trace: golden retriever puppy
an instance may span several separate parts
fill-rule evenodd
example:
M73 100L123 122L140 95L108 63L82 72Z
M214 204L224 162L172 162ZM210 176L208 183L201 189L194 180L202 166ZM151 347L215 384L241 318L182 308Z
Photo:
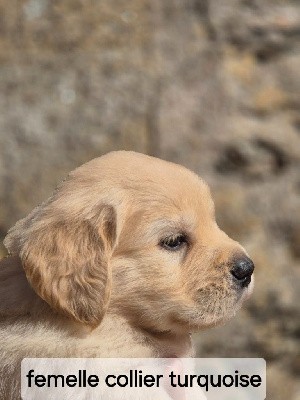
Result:
M15 399L19 397L19 370L22 357L187 357L193 355L190 333L223 322L234 315L251 290L251 277L254 267L243 248L220 230L215 220L214 206L208 186L196 174L181 166L138 153L121 151L111 153L88 162L72 172L50 198L11 228L4 242L10 255L0 262L0 398Z

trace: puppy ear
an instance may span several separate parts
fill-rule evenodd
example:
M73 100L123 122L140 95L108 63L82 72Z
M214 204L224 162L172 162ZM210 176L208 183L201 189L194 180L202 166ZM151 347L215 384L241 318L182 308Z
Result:
M113 207L104 205L97 209L97 217L91 217L84 219L76 218L62 214L48 206L35 210L26 218L18 222L9 232L4 242L9 251L19 253L28 280L34 290L42 298L54 309L82 323L92 326L97 326L101 321L107 309L110 292L110 271L109 264L113 246L116 238L116 214Z

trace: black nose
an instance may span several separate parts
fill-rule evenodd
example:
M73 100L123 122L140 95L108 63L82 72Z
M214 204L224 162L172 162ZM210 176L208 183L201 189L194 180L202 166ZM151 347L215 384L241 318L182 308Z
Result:
M231 273L237 282L243 287L244 287L248 286L251 281L251 276L254 270L254 265L252 261L247 257L242 257L244 258L239 258L235 260L233 264L233 268L231 269Z

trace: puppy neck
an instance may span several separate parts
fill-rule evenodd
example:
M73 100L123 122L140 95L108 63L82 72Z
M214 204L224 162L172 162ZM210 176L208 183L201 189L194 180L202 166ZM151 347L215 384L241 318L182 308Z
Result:
M180 333L180 334L169 331L144 330L143 333L145 337L145 341L152 345L156 349L157 355L155 356L162 358L176 358L193 357L195 354L194 348L192 340L190 333Z

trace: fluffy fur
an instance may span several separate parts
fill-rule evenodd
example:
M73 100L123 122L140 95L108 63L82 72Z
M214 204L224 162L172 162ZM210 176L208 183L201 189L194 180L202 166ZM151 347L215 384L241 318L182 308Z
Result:
M234 257L244 254L244 249L220 230L215 221L214 207L208 187L198 176L181 166L133 152L113 152L85 164L72 172L47 201L36 208L10 230L4 242L11 256L0 262L0 385L0 398L15 399L19 396L19 365L23 357L179 357L193 355L190 332L223 322L234 315L251 289L236 287L230 271ZM184 236L184 242L175 250L167 249L162 243L179 235Z

